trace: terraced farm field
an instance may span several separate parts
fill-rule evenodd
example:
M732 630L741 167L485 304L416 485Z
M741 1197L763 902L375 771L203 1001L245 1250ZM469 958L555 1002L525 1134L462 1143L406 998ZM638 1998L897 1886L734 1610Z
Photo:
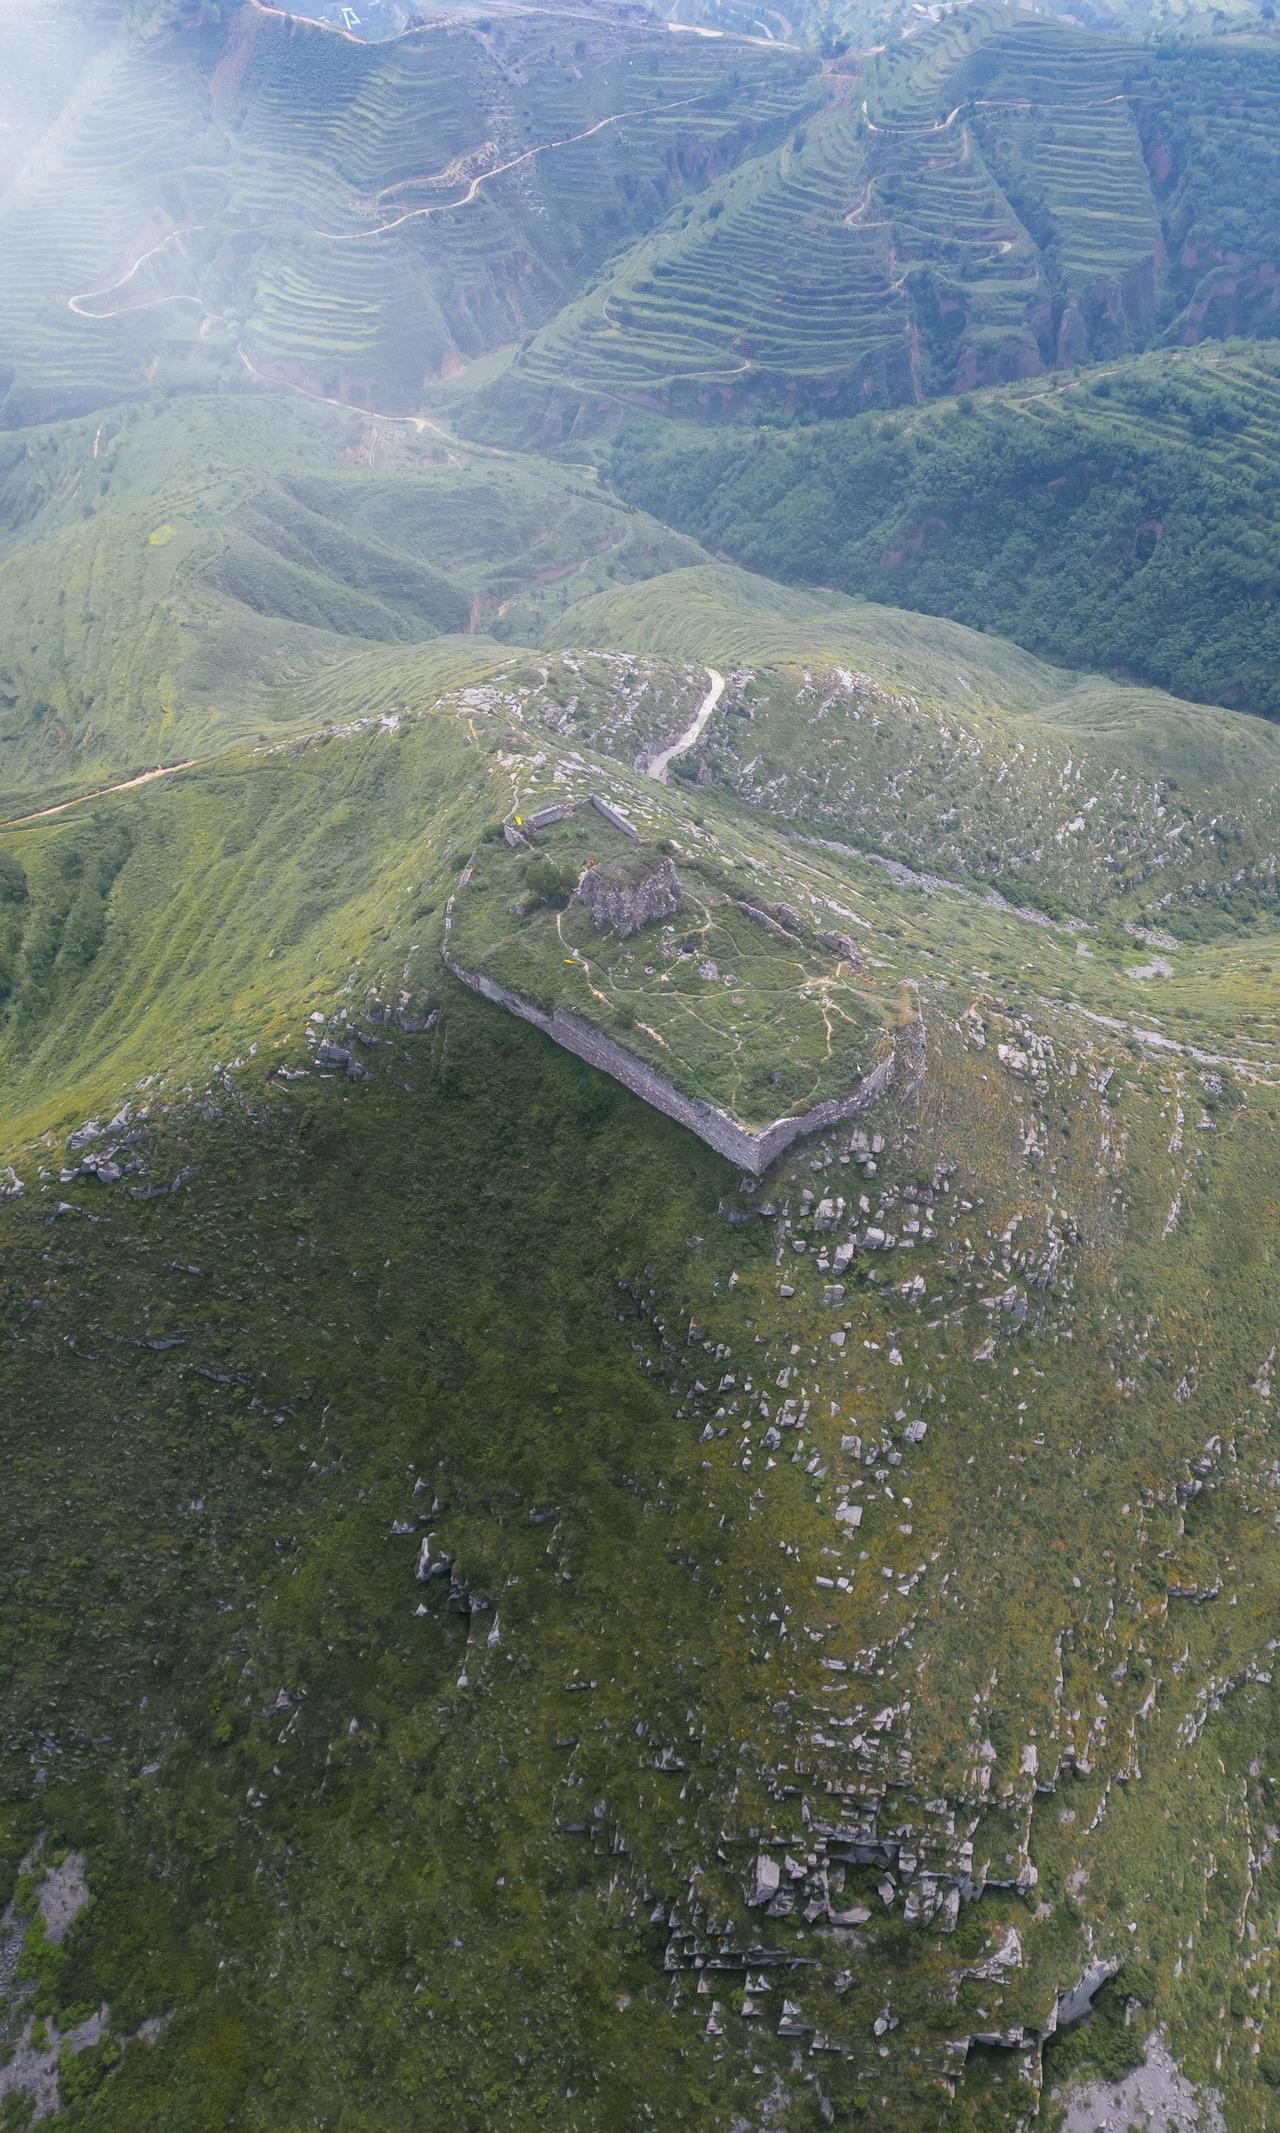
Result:
M246 3L230 20L121 49L90 74L0 202L0 269L11 292L0 352L12 371L10 419L85 406L135 388L156 358L173 384L236 377L242 364L373 406L416 406L427 377L524 332L571 294L612 245L659 219L675 196L778 133L813 101L814 63L807 55L665 34L640 22L497 16L488 28L444 23L375 47Z
M521 404L535 432L611 419L619 405L643 404L689 415L794 408L834 413L919 399L934 391L1038 371L1051 305L1033 244L988 170L972 131L941 113L929 68L933 47L912 62L911 85L922 118L874 117L849 80L837 78L835 103L796 132L789 144L721 183L693 215L669 220L584 298L536 336L492 394L497 406Z
M208 84L193 53L115 44L86 72L57 120L0 196L0 269L5 289L0 361L8 391L3 407L7 420L30 420L47 410L73 412L114 399L134 386L159 345L191 350L204 312L194 296L187 265L192 232L220 205L225 195L221 149L212 132ZM166 238L166 248L140 269L137 263ZM119 299L103 292L126 274Z
M520 350L509 370L460 417L488 436L553 441L615 424L628 407L699 419L767 419L794 411L833 415L959 393L1145 347L1162 335L1193 339L1279 316L1267 226L1280 223L1280 175L1271 148L1252 154L1280 90L1277 54L1257 52L1259 78L1205 46L1166 59L1052 19L976 4L871 54L858 81L838 67L827 74L834 101L784 144L717 184L696 210L674 213ZM1233 268L1227 253L1242 168L1264 196L1248 259ZM1201 81L1199 119L1180 121L1189 76Z
M1104 355L1151 330L1162 249L1160 221L1126 88L1132 55L1112 40L1087 37L1052 22L1031 22L997 32L968 63L966 84L972 100L974 129L1021 218L1037 239L1047 278L1067 308L1059 317L1056 359L1069 364L1087 354Z
M697 412L718 405L813 403L844 410L911 396L908 310L893 265L890 227L875 210L873 181L851 107L845 101L818 114L785 148L726 179L686 217L633 250L622 268L537 336L509 373L509 388L571 410L575 399L608 407L633 401Z
M1015 17L983 0L873 54L862 74L763 35L699 37L619 15L590 23L542 12L442 21L376 45L245 3L227 18L103 49L0 194L0 266L8 293L0 352L10 422L97 406L153 380L183 390L256 375L376 409L414 409L478 358L515 353L508 375L463 403L468 421L490 436L563 436L639 405L703 418L897 405L1140 347L1162 331L1186 338L1276 324L1274 272L1280 241L1280 167L1270 146L1280 105L1280 56L1261 46L1154 54L1041 17ZM1248 245L1236 244L1241 168L1259 197Z

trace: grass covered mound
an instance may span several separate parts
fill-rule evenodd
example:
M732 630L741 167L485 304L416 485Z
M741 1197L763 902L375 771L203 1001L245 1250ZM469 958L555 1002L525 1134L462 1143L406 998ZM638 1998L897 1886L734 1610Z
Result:
M894 1005L867 981L865 958L832 917L829 928L800 913L763 874L730 871L708 857L629 840L590 808L512 848L499 839L482 843L455 897L449 947L459 963L548 1010L569 1009L648 1062L686 1091L754 1127L848 1094L875 1062ZM674 880L680 908L670 908Z

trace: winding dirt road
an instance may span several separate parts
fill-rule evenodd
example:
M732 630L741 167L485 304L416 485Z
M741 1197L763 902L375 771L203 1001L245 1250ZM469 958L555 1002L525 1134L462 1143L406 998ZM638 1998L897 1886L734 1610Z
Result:
M546 152L589 139L607 128L630 118L643 118L704 101L708 92L701 93L670 104L653 105L607 115L575 135L540 143L503 163L481 172L472 178L465 193L454 200L435 202L405 211L391 220L369 227L341 233L317 229L314 234L329 241L348 242L383 235L411 221L465 207L475 199L484 185Z
M58 815L74 807L115 794L135 789L194 767L199 759L192 758L174 765L158 767L107 787L92 790L17 818L12 818L0 824L0 828L9 829L23 826Z
M646 766L646 774L660 782L667 782L669 767L672 761L688 752L702 735L724 691L726 679L716 670L708 666L709 686L690 725L676 741L653 757Z
M98 321L109 319L134 310L139 310L174 301L200 301L197 297L187 294L164 295L144 299L139 304L117 306L107 311L90 310L85 307L91 302L112 296L129 282L143 265L162 251L177 238L192 234L201 225L181 225L172 229L154 245L140 255L117 280L103 289L82 292L67 299L67 308L76 315Z

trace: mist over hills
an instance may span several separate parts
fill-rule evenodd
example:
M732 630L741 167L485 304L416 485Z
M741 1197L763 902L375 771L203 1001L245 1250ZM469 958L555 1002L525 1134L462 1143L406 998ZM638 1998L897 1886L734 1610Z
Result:
M981 2133L1153 2124L1270 2133L1280 2092L1275 1355L1280 1156L1280 702L1276 697L1277 34L1268 10L1106 0L1079 11L857 4L406 8L388 0L307 19L243 0L45 0L0 22L0 1722L0 2126L134 2133L893 2129Z

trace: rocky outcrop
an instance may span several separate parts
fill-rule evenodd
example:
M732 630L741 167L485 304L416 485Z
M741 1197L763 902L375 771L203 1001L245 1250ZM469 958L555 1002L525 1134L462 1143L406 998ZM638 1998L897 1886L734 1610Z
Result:
M591 911L596 931L612 933L622 941L649 925L676 916L683 908L682 890L674 864L669 857L662 857L649 869L639 872L596 866L589 867L583 875L573 898Z
M734 898L735 908L755 923L776 937L799 944L799 917L789 905L778 904L768 907L759 907Z

